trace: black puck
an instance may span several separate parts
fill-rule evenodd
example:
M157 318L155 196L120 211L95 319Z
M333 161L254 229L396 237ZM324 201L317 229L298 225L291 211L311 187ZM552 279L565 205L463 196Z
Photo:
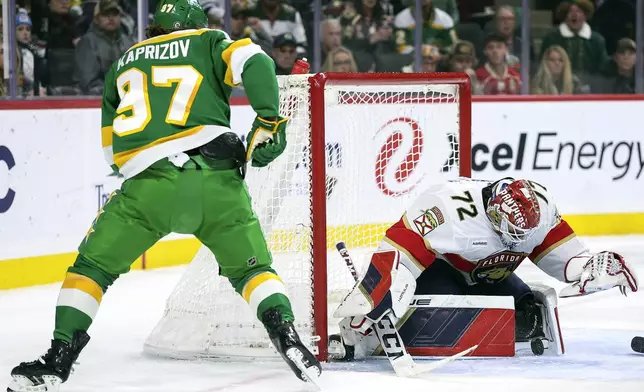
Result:
M545 350L542 340L537 338L538 339L535 339L531 340L530 344L533 354L539 356L544 354Z
M639 336L635 336L632 340L631 343L631 347L633 351L644 354L644 337Z

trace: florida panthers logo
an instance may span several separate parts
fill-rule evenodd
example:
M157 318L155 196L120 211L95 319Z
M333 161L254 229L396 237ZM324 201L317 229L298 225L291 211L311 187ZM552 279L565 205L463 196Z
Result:
M425 236L444 223L444 217L442 213L439 208L435 206L430 209L426 210L422 210L422 214L415 218L413 221L420 235L424 237Z
M407 117L399 117L386 122L376 133L376 137L385 137L376 160L375 171L375 179L378 187L385 195L397 197L412 191L422 180L424 175L418 168L419 162L423 153L424 139L422 131L417 121Z
M518 266L522 260L526 258L529 254L509 251L503 251L478 261L476 266L471 273L471 277L474 282L481 283L497 283L507 278Z

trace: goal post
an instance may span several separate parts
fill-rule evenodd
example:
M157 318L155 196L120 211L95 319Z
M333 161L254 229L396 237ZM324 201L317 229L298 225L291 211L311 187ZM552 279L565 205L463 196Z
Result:
M296 317L295 325L303 340L321 361L327 359L328 334L337 331L337 320L331 318L334 307L353 285L353 279L334 249L335 242L344 241L351 250L358 268L364 267L387 227L398 219L410 202L428 185L461 176L469 177L471 173L471 90L469 76L463 73L390 74L374 73L322 73L313 75L278 76L280 87L280 114L290 117L287 128L287 150L266 168L250 168L246 179L254 209L265 233L273 258L273 266L285 283ZM167 301L165 312L145 343L144 350L152 354L177 358L205 358L245 359L275 357L275 353L261 324L244 301L234 292L226 279L219 276L215 257L203 246L188 267ZM247 129L234 129L242 135Z
M437 73L432 74L378 73L320 73L309 78L311 85L311 113L312 187L312 239L313 243L312 252L314 263L318 264L313 270L313 291L316 298L327 298L327 220L326 197L326 158L325 147L326 123L325 119L326 111L325 91L328 86L356 85L386 87L415 84L456 86L458 97L457 101L459 117L458 131L459 135L459 176L471 177L471 88L469 76L465 74ZM326 361L328 354L328 301L314 301L315 334L320 337L318 348L318 358ZM398 98L386 97L385 101L390 100L395 102ZM403 96L399 98L403 103L408 97ZM463 166L461 159L465 159L466 164ZM376 101L371 104L377 105L381 102ZM404 212L404 207L398 213Z

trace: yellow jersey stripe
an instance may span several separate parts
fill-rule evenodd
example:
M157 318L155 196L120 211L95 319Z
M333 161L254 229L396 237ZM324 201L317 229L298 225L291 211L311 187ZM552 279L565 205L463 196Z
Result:
M103 292L101 288L95 281L88 277L81 275L73 273L68 273L62 285L62 289L75 289L80 290L86 293L92 297L96 300L96 302L100 303L102 299Z
M245 38L234 42L229 45L222 53L222 58L225 63L227 67L224 79L225 83L230 86L235 86L233 79L233 71L231 67L231 60L233 52L238 49L252 44L253 43L249 38Z
M244 287L242 291L242 295L246 302L249 302L251 295L255 289L265 282L269 280L277 280L281 282L281 279L276 274L269 272L264 272L255 276L248 281Z
M101 127L101 139L102 147L104 148L112 145L112 141L113 127L111 126Z
M158 139L146 145L130 150L121 152L114 154L113 158L114 162L119 168L123 166L129 160L142 151L169 141L196 134L204 128L204 125L191 128L186 130L169 136Z

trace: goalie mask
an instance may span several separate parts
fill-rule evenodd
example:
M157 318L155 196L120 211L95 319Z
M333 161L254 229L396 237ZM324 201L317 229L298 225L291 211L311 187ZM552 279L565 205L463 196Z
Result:
M531 236L539 225L540 219L540 206L533 188L526 180L514 180L504 179L495 184L487 206L486 213L494 228L501 236L502 241L509 246L513 246L526 240Z

